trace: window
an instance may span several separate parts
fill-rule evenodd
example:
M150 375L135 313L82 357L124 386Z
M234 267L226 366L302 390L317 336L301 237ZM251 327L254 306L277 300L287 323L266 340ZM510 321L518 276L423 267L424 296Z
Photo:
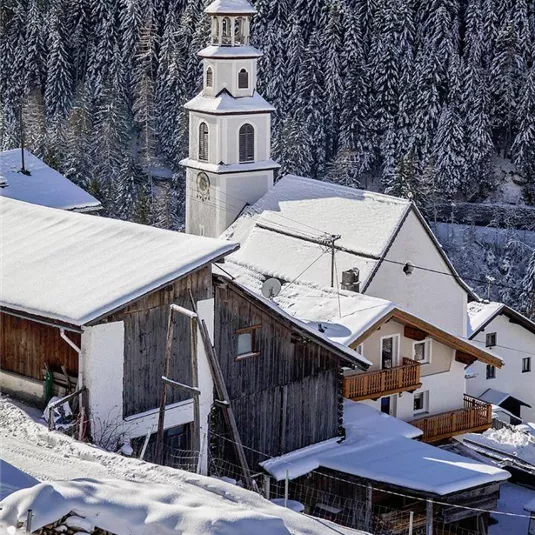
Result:
M425 340L423 341L418 341L413 343L413 359L421 364L425 364L430 362L431 358L431 340Z
M206 86L209 87L213 87L213 71L211 67L208 67L206 73Z
M526 357L522 359L522 373L532 372L531 371L531 357Z
M429 411L429 391L423 391L425 392L415 393L413 399L413 411L415 415L418 414L425 413Z
M487 380L496 378L496 370L495 366L491 365L487 365L486 368L486 378Z
M230 45L232 40L231 37L231 22L229 18L225 17L222 22L222 45Z
M239 162L250 162L254 161L254 154L255 150L254 143L254 135L255 135L253 126L249 124L244 124L239 131Z
M250 357L258 356L257 332L261 325L256 325L236 330L237 337L236 348L236 356L235 360L239 360Z
M208 137L209 133L207 123L201 122L199 126L199 160L208 161Z
M242 69L239 71L238 78L238 88L241 89L247 89L249 86L249 81L248 72L246 69Z
M234 44L237 45L245 44L244 33L244 19L240 17L235 20L235 24L234 31L235 35L234 40Z
M495 333L490 333L486 334L486 347L492 347L496 345L497 339L497 334Z
M356 349L356 352L361 355L363 356L364 355L363 350L364 350L363 345L364 344L359 344Z
M381 369L389 369L397 366L399 353L399 340L398 336L390 336L381 338Z

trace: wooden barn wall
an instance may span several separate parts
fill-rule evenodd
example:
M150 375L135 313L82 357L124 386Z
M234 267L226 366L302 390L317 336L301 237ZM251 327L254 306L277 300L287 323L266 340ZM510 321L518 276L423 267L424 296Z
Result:
M338 435L340 422L341 380L339 360L314 342L292 342L292 328L278 320L271 314L237 293L231 286L224 288L215 286L215 346L236 418L242 441L246 447L262 452L269 456L276 456ZM256 334L259 355L236 361L237 336L235 330L261 324ZM253 468L267 457L246 449L247 457ZM213 447L213 455L232 455L232 445L221 445ZM221 432L225 429L219 413L213 428Z
M108 317L105 321L124 321L125 335L124 385L123 394L124 418L159 407L161 392L161 378L163 371L165 349L169 316L169 305L173 303L192 310L189 289L196 301L212 298L212 288L211 267L208 266L192 274L132 303L126 308ZM185 384L191 384L190 326L189 319L179 314L175 314L176 323L174 331L173 348L169 377ZM189 394L174 388L168 388L168 404L179 402L191 398Z
M78 355L60 336L60 332L57 328L17 317L4 313L0 313L0 369L15 373L38 380L44 380L42 371L46 362L53 371L61 372L62 364L66 367L70 375L77 376L78 372ZM68 335L75 344L81 346L81 337L79 333L68 332Z

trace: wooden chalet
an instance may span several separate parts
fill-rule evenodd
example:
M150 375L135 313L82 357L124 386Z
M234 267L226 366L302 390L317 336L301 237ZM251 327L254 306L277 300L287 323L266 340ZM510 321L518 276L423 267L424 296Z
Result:
M215 318L214 343L249 465L253 471L260 461L342 435L343 400L342 393L343 378L342 367L349 366L365 370L369 364L364 358L349 348L331 341L314 328L288 315L267 299L248 290L225 274L214 274ZM211 428L212 460L233 458L233 447L225 433L225 426L220 412L214 412Z
M129 438L145 436L155 425L160 404L165 351L171 304L197 310L199 317L212 324L213 312L211 264L236 248L235 244L172 232L115 220L42 207L8 199L0 199L2 253L0 379L2 391L44 406L52 396L84 391L80 401L79 436L90 435L97 444L112 429ZM187 317L175 314L169 377L186 385L192 385L193 375L190 323ZM188 427L193 420L192 394L178 389L169 389L165 423L169 437L175 443L188 434ZM211 384L203 385L208 372L199 346L197 375L206 397L201 396L201 414L207 415L212 404Z

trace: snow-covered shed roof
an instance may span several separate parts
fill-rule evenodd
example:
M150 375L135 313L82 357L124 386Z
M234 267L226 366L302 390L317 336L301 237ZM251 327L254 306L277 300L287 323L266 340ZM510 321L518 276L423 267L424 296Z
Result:
M124 305L129 302L235 250L238 245L220 240L203 238L112 219L47 208L0 197L0 230L1 256L0 305L4 308L53 319L77 326L86 324Z
M473 301L468 304L468 323L467 334L469 338L474 338L480 332L495 318L499 315L503 314L510 319L519 324L529 331L535 334L535 323L531 320L505 304L497 302L493 302Z
M205 9L205 13L212 15L221 15L225 14L232 15L243 15L248 14L253 15L258 11L246 0L215 0Z
M500 406L503 402L510 398L511 398L520 404L527 407L532 407L523 401L512 395L508 393L500 391L495 389L489 388L483 394L478 398L492 405Z
M2 459L0 459L0 502L9 495L22 489L33 487L35 485L39 484L38 480Z
M297 277L326 286L330 285L331 261L327 244L331 236L341 236L335 243L337 271L342 272L356 267L360 270L361 291L365 291L388 251L409 213L413 211L460 285L472 296L471 291L458 275L418 209L408 200L303 177L288 175L283 178L253 206L247 208L221 237L241 243L241 249L234 257L239 261L257 268L279 273L288 281Z
M205 96L201 93L185 104L185 109L202 113L222 115L226 114L245 113L255 112L256 113L271 113L276 109L257 93L252 96L235 98L225 91L223 91L214 97L209 97Z
M379 327L391 319L420 329L436 340L452 348L469 354L481 361L501 367L503 363L500 357L472 342L459 337L406 311L389 301L359 293L323 287L315 284L294 279L289 282L285 281L279 272L256 271L253 267L244 265L236 261L236 253L228 257L222 269L217 272L263 300L280 313L298 320L310 330L338 345L355 347L362 342ZM282 279L280 293L271 299L267 299L262 296L262 285L268 277Z
M325 468L373 481L419 492L441 496L458 492L478 486L508 479L511 474L498 468L478 462L407 437L406 430L401 430L386 419L379 422L380 414L369 418L378 424L371 427L365 419L361 429L356 425L350 428L346 440L341 442L336 438L315 444L266 461L260 464L278 481L285 479L287 472L290 479L295 479L319 468ZM344 414L344 426L347 419Z
M99 201L58 172L47 165L41 160L26 150L24 150L25 158L25 168L31 175L21 174L21 149L8 150L0 153L0 181L5 182L0 190L0 196L45 206L67 210L86 211L92 211L100 209L101 205Z

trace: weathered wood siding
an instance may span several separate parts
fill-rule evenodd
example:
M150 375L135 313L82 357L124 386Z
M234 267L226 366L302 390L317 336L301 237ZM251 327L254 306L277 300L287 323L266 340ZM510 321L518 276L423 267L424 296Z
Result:
M267 454L263 456L246 449L246 453L252 466L270 456L276 456L336 436L339 431L341 388L340 361L311 340L307 342L292 336L292 327L276 318L273 313L237 293L232 285L223 288L215 286L215 346L236 418L242 441L245 446ZM236 361L237 343L236 330L254 325L261 325L256 332L258 356ZM218 434L224 429L219 415L213 428ZM224 454L231 454L231 448L227 447ZM214 451L214 455L222 455L221 451Z
M44 380L42 371L46 362L53 371L61 372L62 364L66 367L70 375L77 376L78 372L78 355L60 336L60 332L58 328L16 317L2 312L0 316L0 369L15 373L38 380ZM80 346L81 342L80 334L69 331L68 335L75 344Z
M192 306L189 293L190 288L195 301L212 298L211 266L207 266L196 272L132 303L124 309L106 318L106 321L124 321L125 335L124 385L123 394L123 416L127 417L157 408L160 403L161 387L169 314L169 305L173 303L191 310ZM170 378L186 384L191 384L190 328L188 319L175 313L176 322L173 343L173 351L170 369ZM168 388L168 404L190 399L191 395L174 388Z

